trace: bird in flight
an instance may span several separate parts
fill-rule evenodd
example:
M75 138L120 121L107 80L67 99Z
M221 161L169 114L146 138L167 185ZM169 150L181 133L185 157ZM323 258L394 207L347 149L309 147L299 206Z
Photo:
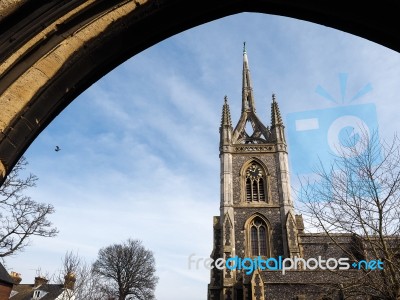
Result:
M55 149L56 152L60 151L62 149L58 146L56 146Z

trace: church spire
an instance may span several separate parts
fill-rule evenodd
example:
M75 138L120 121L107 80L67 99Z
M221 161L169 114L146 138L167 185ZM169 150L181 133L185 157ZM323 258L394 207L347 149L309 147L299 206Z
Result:
M244 42L243 53L243 60L242 83L242 110L240 118L234 130L232 139L233 143L243 144L247 144L251 143L253 144L266 143L269 139L270 133L268 128L263 125L256 114L255 103L254 99L251 79L246 48Z
M246 111L251 112L255 112L255 106L252 87L248 59L246 49L246 44L244 41L243 52L243 73L242 80L243 80L242 87L242 112Z

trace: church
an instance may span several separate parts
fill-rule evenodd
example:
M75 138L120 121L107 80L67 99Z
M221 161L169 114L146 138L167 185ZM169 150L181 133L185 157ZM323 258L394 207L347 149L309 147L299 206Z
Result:
M325 234L305 233L302 215L295 213L291 191L288 156L288 147L285 135L285 128L279 108L276 96L272 95L270 125L265 125L256 113L256 105L254 97L247 53L244 47L243 54L242 95L241 115L237 124L233 129L227 96L224 100L220 129L220 215L213 218L213 248L210 259L216 260L221 257L227 261L236 258L260 259L277 258L301 258L305 260L310 258L327 257L339 258L345 256L340 247L336 247ZM255 268L251 272L238 268L211 269L210 280L208 287L208 300L227 300L344 299L344 294L340 278L331 269L305 268L300 264L296 267L283 273L279 270ZM350 248L355 241L353 236L341 234L339 238L343 248ZM356 270L345 270L350 274ZM339 268L334 264L335 272Z

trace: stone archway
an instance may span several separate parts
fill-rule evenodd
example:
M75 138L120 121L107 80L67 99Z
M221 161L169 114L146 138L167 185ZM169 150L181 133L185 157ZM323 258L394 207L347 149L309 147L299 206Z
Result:
M5 0L0 3L0 157L0 184L20 157L39 134L61 111L83 91L108 72L132 56L168 37L198 25L230 15L242 12L256 12L286 16L304 20L328 26L360 36L388 47L396 51L400 51L400 40L396 31L400 24L400 20L385 16L387 11L397 11L400 6L396 2L385 0L378 6L349 7L344 0L310 1L286 0L222 0L218 1L204 0L72 0L68 1L58 0L49 1L41 0Z

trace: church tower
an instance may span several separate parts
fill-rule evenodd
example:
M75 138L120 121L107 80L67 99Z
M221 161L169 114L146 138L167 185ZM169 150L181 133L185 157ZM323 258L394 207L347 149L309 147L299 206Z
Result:
M288 257L301 256L301 249L298 242L298 232L301 228L301 217L294 215L293 203L290 194L290 187L287 146L285 136L284 126L275 95L272 95L271 110L271 121L270 126L265 126L257 114L249 67L248 57L244 45L243 54L242 97L241 117L233 130L228 99L226 95L223 103L220 130L220 180L221 184L220 207L220 215L214 217L213 227L214 231L212 259L236 257L243 258L254 258L259 256L263 258L276 257ZM257 270L251 274L247 275L241 270L233 270L212 268L211 273L211 279L208 288L208 300L266 300L263 272Z

